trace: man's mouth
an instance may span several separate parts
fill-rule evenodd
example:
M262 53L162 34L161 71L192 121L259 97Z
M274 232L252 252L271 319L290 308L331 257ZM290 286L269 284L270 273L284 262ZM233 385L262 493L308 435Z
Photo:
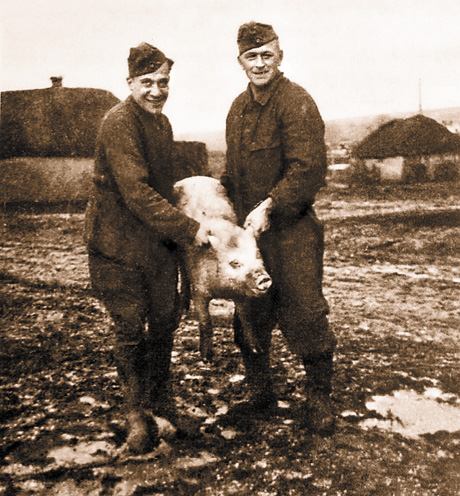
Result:
M147 99L145 100L152 104L157 105L164 102L166 100L163 98L157 98L153 99L149 98L151 99Z

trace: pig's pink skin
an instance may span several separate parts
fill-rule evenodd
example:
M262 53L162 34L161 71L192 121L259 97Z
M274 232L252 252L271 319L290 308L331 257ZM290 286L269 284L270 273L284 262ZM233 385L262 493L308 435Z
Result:
M186 270L191 289L191 294L199 321L200 337L200 351L203 359L211 361L213 356L212 337L212 325L209 313L209 302L215 298L230 299L234 301L243 326L245 343L256 353L260 351L258 343L249 325L247 325L244 313L244 301L248 298L257 297L266 293L271 285L271 279L264 266L254 235L250 229L246 230L236 225L236 217L223 187L217 179L201 176L194 176L175 183L176 206L206 227L210 235L210 246L186 248L185 259Z

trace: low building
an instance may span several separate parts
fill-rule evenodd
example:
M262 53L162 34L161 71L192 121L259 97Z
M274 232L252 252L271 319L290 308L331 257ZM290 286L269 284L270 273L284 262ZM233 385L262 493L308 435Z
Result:
M446 127L435 120L419 114L406 119L395 119L385 123L359 143L352 151L352 163L355 170L376 180L404 182L431 180L444 180L458 178L460 170L460 136L449 131Z
M109 92L101 89L85 88L70 88L62 86L62 77L51 77L52 85L50 88L1 92L0 149L0 158L27 157L93 157L96 134L102 118L109 109L118 103L119 99Z

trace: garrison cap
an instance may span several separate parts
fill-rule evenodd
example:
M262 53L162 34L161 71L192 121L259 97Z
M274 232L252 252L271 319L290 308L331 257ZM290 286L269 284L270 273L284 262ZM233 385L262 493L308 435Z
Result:
M241 25L238 31L237 41L240 55L250 49L262 46L274 40L278 39L278 37L271 25L251 21L251 22Z
M155 47L145 42L144 42L130 49L128 60L129 77L134 77L154 72L158 70L165 62L168 62L170 69L174 62L165 56L164 53Z

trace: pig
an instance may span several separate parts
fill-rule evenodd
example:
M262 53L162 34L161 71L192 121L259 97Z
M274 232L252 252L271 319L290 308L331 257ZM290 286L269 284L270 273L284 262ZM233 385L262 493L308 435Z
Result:
M238 226L233 208L220 181L214 178L202 176L193 176L176 182L174 186L177 207L188 216L195 219L207 228L209 239L209 245L200 247L192 246L186 249L184 255L186 277L190 285L191 296L198 317L200 338L200 352L204 361L213 361L212 326L209 310L209 302L215 298L233 300L242 324L243 342L255 353L260 352L259 344L245 318L244 303L249 298L258 297L267 293L271 286L272 281L264 266L253 231Z

